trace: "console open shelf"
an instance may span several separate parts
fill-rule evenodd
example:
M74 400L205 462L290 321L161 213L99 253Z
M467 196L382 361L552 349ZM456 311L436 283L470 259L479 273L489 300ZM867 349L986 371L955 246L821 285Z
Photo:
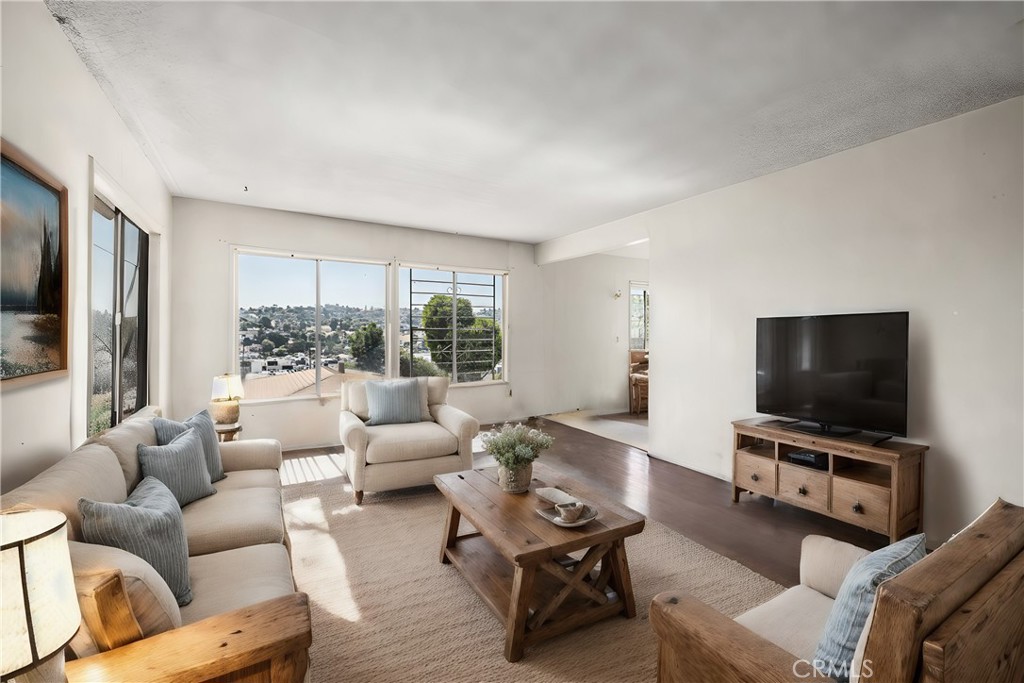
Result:
M876 463L860 461L846 457L838 456L833 456L833 476L847 479L890 489L892 484L891 467L886 465Z
M742 491L764 495L821 513L886 535L893 541L920 530L923 517L923 457L929 446L901 441L888 441L878 445L860 443L854 440L813 435L787 430L780 421L770 418L754 418L734 422L733 501L737 502ZM823 470L789 461L789 454L799 450L813 450L828 455L828 470Z
M740 449L740 452L754 456L763 457L773 459L775 458L775 448L774 444L768 445L763 444L744 447Z

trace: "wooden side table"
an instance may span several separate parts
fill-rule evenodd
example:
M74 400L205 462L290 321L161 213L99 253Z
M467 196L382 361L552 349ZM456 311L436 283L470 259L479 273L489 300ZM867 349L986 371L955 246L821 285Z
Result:
M236 440L236 435L242 431L242 426L237 422L235 423L223 424L215 423L215 429L220 442L228 442Z

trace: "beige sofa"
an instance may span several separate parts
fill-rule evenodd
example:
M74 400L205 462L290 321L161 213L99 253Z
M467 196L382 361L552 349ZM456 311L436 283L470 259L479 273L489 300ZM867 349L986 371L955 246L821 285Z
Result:
M347 474L353 487L356 503L361 504L364 491L386 491L432 483L434 475L472 469L472 441L479 431L479 422L470 415L446 403L449 380L443 377L420 378L427 386L427 408L430 419L414 423L367 426L369 412L364 380L347 382L343 385L340 419L340 437L345 449Z
M1 496L3 509L20 506L61 510L68 518L68 536L75 576L120 569L130 606L145 638L268 601L296 594L291 569L288 538L283 516L279 470L282 460L280 442L261 438L219 444L226 478L214 483L217 493L191 503L182 509L189 554L189 573L194 600L179 608L168 585L146 561L120 549L83 542L79 498L121 504L142 479L137 456L137 444L157 445L151 416L160 412L152 408L146 415L134 417L93 439L27 483ZM98 651L84 628L72 643L74 654L82 658Z

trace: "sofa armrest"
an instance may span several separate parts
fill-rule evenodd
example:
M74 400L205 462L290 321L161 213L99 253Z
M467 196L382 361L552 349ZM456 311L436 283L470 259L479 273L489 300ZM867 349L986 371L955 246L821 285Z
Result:
M720 683L796 683L800 681L832 681L815 670L812 665L768 641L697 599L681 592L666 592L655 595L650 608L650 620L658 640L658 683L704 683L711 680Z
M438 404L430 406L431 415L439 425L456 436L459 441L459 454L466 469L472 469L472 443L474 438L479 432L479 421L464 411L447 404Z
M835 599L848 572L857 561L869 554L867 550L851 544L820 535L809 535L804 538L801 546L800 569L800 583L829 597Z
M282 448L280 442L275 439L251 439L227 442L219 444L223 467L226 472L261 469L280 469L282 462Z
M304 678L308 663L308 649L311 643L311 626L307 595L295 593L215 616L120 647L104 653L66 663L65 672L69 683L94 683L128 681L142 682L195 683L230 676L232 681L269 681L273 683L300 683Z
M339 423L339 432L342 444L346 450L361 454L365 454L368 441L368 436L365 424L360 418L350 411L344 410L340 412Z

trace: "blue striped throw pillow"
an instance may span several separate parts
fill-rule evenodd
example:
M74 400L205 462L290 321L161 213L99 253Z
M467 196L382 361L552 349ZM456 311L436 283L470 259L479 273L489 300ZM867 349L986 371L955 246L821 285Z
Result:
M77 502L82 519L82 531L85 542L119 548L140 557L154 567L168 585L179 605L188 605L192 599L188 567L188 549L181 510L171 491L155 477L145 477L132 492L125 503L98 502L83 498Z
M154 418L152 422L156 433L157 445L166 445L190 428L196 429L202 441L204 456L212 482L220 481L226 477L223 467L215 424L208 411L205 409L182 422L178 422L160 417Z
M378 425L420 422L421 418L420 387L416 378L405 380L371 381L365 382L369 418L367 425Z
M873 605L878 586L884 581L900 573L925 556L925 534L917 534L878 550L864 557L855 564L846 576L837 595L814 656L814 666L822 672L840 683L847 683L851 674L850 667L857 644Z
M216 489L212 486L210 474L207 468L201 438L194 428L190 428L166 445L162 446L147 446L143 444L138 445L138 457L143 476L153 476L160 480L172 493L182 507L196 500L216 493Z

